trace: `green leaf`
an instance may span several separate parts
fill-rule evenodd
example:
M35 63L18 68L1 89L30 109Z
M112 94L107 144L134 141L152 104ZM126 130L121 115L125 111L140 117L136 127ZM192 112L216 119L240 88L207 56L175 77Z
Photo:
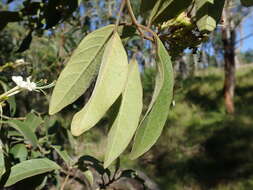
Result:
M11 167L10 174L4 186L7 187L8 187L24 179L37 175L44 173L49 172L53 170L60 169L60 166L59 166L54 162L46 158L42 158L44 159L33 159L25 161L22 162Z
M7 101L9 105L10 109L10 112L11 116L14 116L16 112L16 103L15 96L10 96L12 97L9 97Z
M153 20L159 11L159 9L162 5L163 4L163 0L160 0L156 1L156 2L150 14L149 24L151 24Z
M135 16L136 16L137 18L140 13L141 0L130 0L131 5Z
M34 147L38 146L37 145L37 138L34 132L30 129L25 122L22 122L18 120L11 120L7 122L9 125L11 127L15 129L21 133L25 138L25 139L29 140Z
M13 146L10 150L10 154L12 154L14 158L16 158L20 160L21 162L27 159L28 153L28 152L25 145L20 143L21 144L17 144Z
M116 100L120 95L124 87L125 81L127 80L128 66L128 61L126 52L123 46L120 38L118 33L114 33L110 40L106 46L105 50L103 55L102 62L97 81L93 92L90 99L82 110L77 113L72 120L71 129L72 134L76 136L80 135L84 132L93 127L103 116L110 107Z
M70 131L71 130L67 130L67 137L70 145L74 150L76 146L76 148L78 148L77 145L76 141L72 135Z
M197 26L200 31L205 33L209 33L213 31L216 27L216 26L219 21L221 17L222 11L224 6L225 0L195 0L196 9L197 9L196 15L197 21Z
M167 21L176 17L184 11L191 5L192 1L193 0L160 0L161 2L161 3L156 12L156 14L152 15L150 19L150 22L155 24L159 24Z
M33 113L30 113L26 115L26 120L24 122L26 125L27 126L34 132L36 131L37 127L43 123L44 122L41 117L37 116Z
M132 159L136 158L140 156L149 150L155 143L161 134L163 128L167 119L168 114L173 95L173 69L170 56L168 55L167 51L158 37L157 38L157 59L158 75L156 83L157 86L153 96L154 102L152 107L148 111L144 117L140 125L137 130L134 141L134 144L130 155Z
M104 167L107 168L126 148L130 142L138 126L139 120L142 110L142 88L139 70L138 69L138 64L136 60L132 60L129 65L128 79L126 83L125 88L123 92L121 104L119 112L117 118L113 124L108 136L107 148L106 149Z
M90 170L86 170L88 171L83 172L84 175L88 181L91 187L92 185L93 187L94 179L92 172Z
M10 109L11 116L14 116L16 111L16 105L15 96L12 96L8 98L7 101L9 105ZM0 80L0 84L2 87L4 91L5 92L9 90L9 88L6 83ZM1 72L1 68L0 70Z
M244 6L249 7L249 6L253 6L253 0L241 0L241 4Z
M49 108L49 114L54 114L58 112L66 106L72 103L80 97L87 89L95 78L98 72L104 48L105 45L111 35L114 28L114 25L109 25L93 32L85 37L74 52L65 68L61 73L58 79L52 95Z
M155 5L157 1L158 0L142 0L141 3L140 9L142 14L144 14L152 9Z
M4 155L2 145L0 141L0 180L3 174L4 174L6 170L5 171L5 166Z
M65 150L61 150L61 147L59 146L52 146L56 152L57 152L67 165L68 166L70 167L71 166L75 163L74 162Z
M33 39L32 32L34 31L30 30L26 37L25 37L20 45L19 49L14 53L21 53L27 50L27 48L28 50L32 42L32 37Z
M35 159L33 158L39 158L43 157L42 153L41 152L32 150L31 153L31 158Z

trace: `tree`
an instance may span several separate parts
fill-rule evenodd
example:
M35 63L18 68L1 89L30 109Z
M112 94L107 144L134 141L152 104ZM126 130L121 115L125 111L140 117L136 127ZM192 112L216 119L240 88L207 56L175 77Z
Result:
M208 36L215 28L220 19L225 0L210 1L206 0L178 0L166 1L162 0L152 1L143 0L134 3L134 10L130 0L121 0L119 10L113 10L119 14L112 19L108 18L100 25L107 25L98 29L91 24L89 29L85 31L85 36L71 56L56 82L49 106L49 114L53 115L76 102L89 89L92 93L85 105L73 115L70 131L67 127L53 134L63 133L68 135L69 140L75 136L79 136L94 127L108 114L110 128L105 149L104 162L99 161L89 156L80 155L74 161L62 147L54 146L50 134L51 123L47 121L46 116L43 121L48 125L43 131L36 130L37 126L41 124L41 118L29 114L23 121L9 117L4 117L3 127L8 129L1 133L0 161L2 185L8 187L28 178L56 170L66 177L64 181L70 177L75 178L75 174L82 171L92 172L95 182L91 188L96 189L103 189L112 187L123 177L138 180L138 176L132 171L127 170L119 171L118 164L118 158L126 149L134 138L130 156L133 160L144 154L154 145L161 134L168 115L173 96L174 76L172 61L181 56L186 47L194 50L203 42L207 40ZM52 0L37 2L26 0L23 4L23 8L17 11L0 10L1 30L10 22L23 22L27 29L27 34L16 53L21 53L29 48L34 34L39 35L48 30L51 34L55 34L51 29L58 26L64 28L66 23L73 24L76 15L82 16L80 11L75 12L78 7L78 1ZM143 108L142 97L142 85L138 68L138 63L133 52L128 64L128 54L123 45L136 46L128 42L134 39L141 41L147 40L151 42L155 51L156 69L156 81L152 99L145 112L144 116L140 119ZM39 85L31 81L30 77L23 79L20 75L12 78L16 86L0 95L0 104L2 109L8 100L11 106L10 100L14 95L26 91L42 91L53 86L53 84ZM14 149L13 153L18 161L11 159L9 147L13 148L9 136L13 137L12 128L20 133L17 140L14 137L14 143L18 143L20 147ZM116 169L112 175L108 167L116 160ZM60 35L62 47L66 49L64 35ZM95 1L101 7L105 6L105 1ZM16 149L24 151L26 156L17 154ZM83 181L80 176L79 180L88 186L87 176ZM60 167L59 156L66 166ZM86 1L87 8L95 2ZM11 160L10 164L5 164L5 160ZM92 32L88 31L90 28L97 29ZM28 154L26 146L31 147ZM93 24L99 21L95 17ZM85 20L89 24L89 16ZM33 126L30 122L37 121ZM65 183L61 184L63 190ZM95 88L91 87L95 82ZM109 9L111 4L109 0ZM77 25L81 24L77 21Z
M234 94L236 82L235 71L236 73L236 32L237 28L249 13L248 11L244 12L245 13L239 16L235 11L232 7L236 6L234 1L227 1L225 7L223 11L223 20L222 35L222 39L224 50L224 69L225 73L224 86L223 92L224 91L225 104L227 112L231 114L235 112L234 103ZM241 13L242 7L238 6Z
M228 113L234 113L234 104L233 97L234 99L235 79L235 43L236 37L235 24L233 19L232 18L232 14L229 9L230 6L232 1L227 1L223 13L223 17L224 25L222 29L222 39L224 47L224 62L225 62L224 66L225 72L224 91L224 95L226 108Z

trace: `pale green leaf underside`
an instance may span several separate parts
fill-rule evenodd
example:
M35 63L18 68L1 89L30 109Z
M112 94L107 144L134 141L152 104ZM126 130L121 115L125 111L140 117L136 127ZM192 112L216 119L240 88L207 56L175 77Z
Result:
M114 33L110 40L108 42L105 49L102 59L102 63L99 72L97 81L91 97L83 109L76 114L72 120L71 129L72 134L76 136L80 135L84 132L93 127L103 116L110 107L116 100L120 95L124 87L127 78L128 68L128 61L126 52L123 46L120 38L118 33Z
M154 103L151 109L145 116L137 130L134 141L134 144L130 156L133 159L137 158L149 150L155 143L161 134L163 128L167 119L168 114L173 95L173 70L171 61L170 57L167 52L167 51L158 37L157 38L157 61L158 73L159 77L157 77L156 85L161 85L160 91L157 91L158 94Z
M89 170L85 170L87 171L83 172L83 174L86 178L92 187L94 182L93 173Z
M197 26L200 31L206 31L210 32L214 30L216 26L216 22L215 19L208 15L211 7L209 6L214 4L214 0L196 0L195 2L197 10L197 15L199 10L201 15L198 19L198 14L197 17ZM205 11L205 14L201 13Z
M104 167L107 168L126 148L130 142L138 126L140 116L142 109L143 104L142 103L142 87L139 70L138 69L138 64L136 60L132 60L129 65L128 79L126 83L125 88L122 95L122 99L120 109L117 118L113 124L108 136L108 140L107 145L105 156Z
M48 159L44 158L42 159L33 159L21 162L22 163L17 164L12 167L8 178L5 184L5 187L11 186L17 182L30 177L44 173L54 170L59 169L61 168L54 162Z
M114 28L114 25L109 25L93 32L86 36L81 42L71 57L63 71L61 73L58 79L51 98L49 109L49 114L54 114L58 112L66 106L72 103L80 97L87 89L96 76L98 72L101 61L102 56L104 47L106 43L111 35Z
M205 32L209 33L213 31L216 27L217 26L217 22L219 22L224 4L225 0L195 0L196 10L197 27L201 32Z
M216 27L216 23L215 19L207 15L206 15L203 17L199 20L198 19L197 26L200 31L206 31L210 32L214 30Z

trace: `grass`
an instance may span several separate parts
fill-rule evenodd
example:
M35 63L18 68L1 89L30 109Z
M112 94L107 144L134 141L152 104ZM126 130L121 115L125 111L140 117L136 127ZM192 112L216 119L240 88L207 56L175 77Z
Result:
M235 100L236 112L233 116L226 115L222 97L223 75L222 70L213 69L198 73L195 77L181 81L177 81L175 96L176 106L172 108L168 119L167 124L159 141L152 149L139 160L139 168L144 169L159 184L161 189L175 190L190 189L203 190L207 189L218 190L249 190L253 189L253 108L253 67L245 67L237 70L237 83Z
M226 115L223 99L222 91L223 83L223 71L216 69L208 69L197 73L194 77L181 81L176 81L175 94L174 98L176 105L172 107L164 130L157 144L147 153L138 160L131 161L126 154L121 157L121 168L130 168L143 171L153 180L158 184L161 190L253 190L253 91L253 67L244 67L237 70L237 83L235 100L236 112L233 116ZM105 137L108 132L108 128L101 122L101 127L96 127L87 134L81 142L87 142L88 144L83 143L77 148L85 155L90 155L102 160L104 153ZM143 78L143 82L145 97L144 102L150 101L152 93L152 86L154 83L154 70L148 70Z

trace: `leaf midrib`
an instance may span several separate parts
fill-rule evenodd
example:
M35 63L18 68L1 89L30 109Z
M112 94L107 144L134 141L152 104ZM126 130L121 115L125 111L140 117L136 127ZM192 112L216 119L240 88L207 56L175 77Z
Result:
M105 45L108 41L108 40L112 34L112 31L110 35L108 35L108 36L104 43L103 44L98 50L95 55L91 60L89 65L88 66L83 68L79 75L76 79L77 80L74 80L72 84L74 84L78 81L79 81L82 76L82 73L86 70L90 68L94 62L97 57L97 56L104 47ZM54 110L59 110L59 109L59 104L60 106L64 100L64 97L69 95L73 89L73 87L74 89L76 85L71 85L71 89L70 87L69 89L61 99L56 107L57 108L58 108L58 109L56 109Z

